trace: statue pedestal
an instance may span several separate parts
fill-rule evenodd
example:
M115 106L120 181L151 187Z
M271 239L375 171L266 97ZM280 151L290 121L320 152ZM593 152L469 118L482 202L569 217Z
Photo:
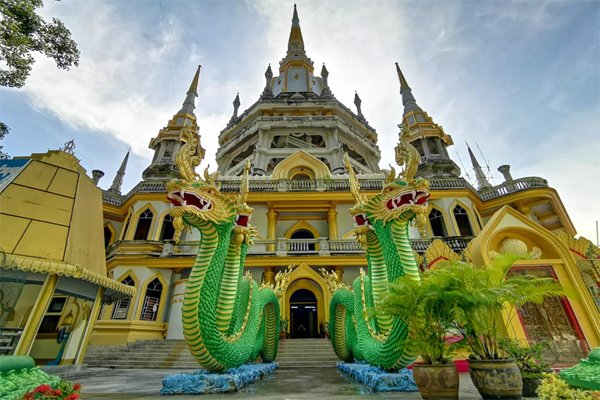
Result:
M412 371L406 368L394 373L388 372L378 367L367 364L337 362L337 366L338 370L350 376L368 387L373 391L388 392L394 391L403 392L417 392L418 389L413 378Z
M259 364L247 364L240 367L231 369L221 373L210 372L205 370L199 370L191 373L175 374L166 376L163 380L163 386L160 392L161 395L186 394L199 394L231 392L236 391L244 386L264 377L274 372L278 365L277 363L263 363Z

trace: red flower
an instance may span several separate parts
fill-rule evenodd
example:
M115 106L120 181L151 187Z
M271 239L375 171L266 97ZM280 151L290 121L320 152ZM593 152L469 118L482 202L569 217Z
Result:
M61 396L62 394L62 393L61 389L56 389L52 391L52 395L57 396Z
M81 389L81 384L79 383L75 383L73 387L73 390L78 391Z
M52 388L48 385L44 384L37 387L33 392L34 393L46 393L50 391L51 389Z
M80 398L78 394L77 393L73 393L64 398L64 400L79 400Z

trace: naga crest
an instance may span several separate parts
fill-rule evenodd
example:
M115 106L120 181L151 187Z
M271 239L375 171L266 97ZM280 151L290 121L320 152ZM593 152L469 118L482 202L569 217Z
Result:
M381 220L384 224L395 219L415 220L420 229L424 227L429 206L428 201L430 196L429 189L429 182L422 178L414 178L421 158L418 150L408 142L409 131L405 125L400 135L400 142L396 148L396 161L398 165L406 167L398 176L392 166L382 191L368 200L360 192L359 182L346 156L346 164L350 177L350 188L356 204L350 211L354 218L359 233L376 220Z
M201 221L209 221L216 224L231 222L235 219L236 225L248 229L250 220L253 210L246 203L248 188L248 181L249 161L245 166L240 193L236 199L222 194L216 182L218 171L209 175L208 166L205 170L203 179L194 170L204 158L205 151L199 143L198 127L194 125L183 128L181 132L181 140L185 143L179 151L176 157L176 162L181 178L171 180L166 186L168 193L167 197L174 207L169 212L173 219L173 225L176 230L174 240L178 241L187 224L192 226Z

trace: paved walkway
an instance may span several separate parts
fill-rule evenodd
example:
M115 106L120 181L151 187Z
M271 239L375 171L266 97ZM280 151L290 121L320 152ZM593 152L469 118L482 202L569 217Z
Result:
M62 371L53 373L71 381L81 383L83 387L82 400L145 400L156 399L167 400L200 398L209 400L216 399L279 399L284 400L307 399L347 399L361 397L376 399L421 399L419 392L403 393L374 393L352 379L341 374L334 368L304 368L298 369L286 368L278 369L276 373L262 381L258 381L235 393L194 396L189 395L163 396L158 395L163 377L170 374L189 371L157 369L121 369L89 368L78 371L60 368ZM467 374L460 375L460 399L481 399Z

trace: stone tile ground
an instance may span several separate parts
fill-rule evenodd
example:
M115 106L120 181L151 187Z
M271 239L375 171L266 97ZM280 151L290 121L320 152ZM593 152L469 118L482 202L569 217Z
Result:
M144 400L157 399L168 400L201 398L206 400L221 399L278 399L285 400L308 399L348 399L362 397L373 399L421 399L420 393L377 393L369 392L366 387L343 375L334 368L281 368L268 378L246 387L239 392L214 395L193 395L159 396L162 378L169 374L190 371L155 369L120 369L90 368L78 370L62 368L52 373L74 382L79 382L83 385L82 398L86 400ZM467 374L460 375L460 399L481 399Z

